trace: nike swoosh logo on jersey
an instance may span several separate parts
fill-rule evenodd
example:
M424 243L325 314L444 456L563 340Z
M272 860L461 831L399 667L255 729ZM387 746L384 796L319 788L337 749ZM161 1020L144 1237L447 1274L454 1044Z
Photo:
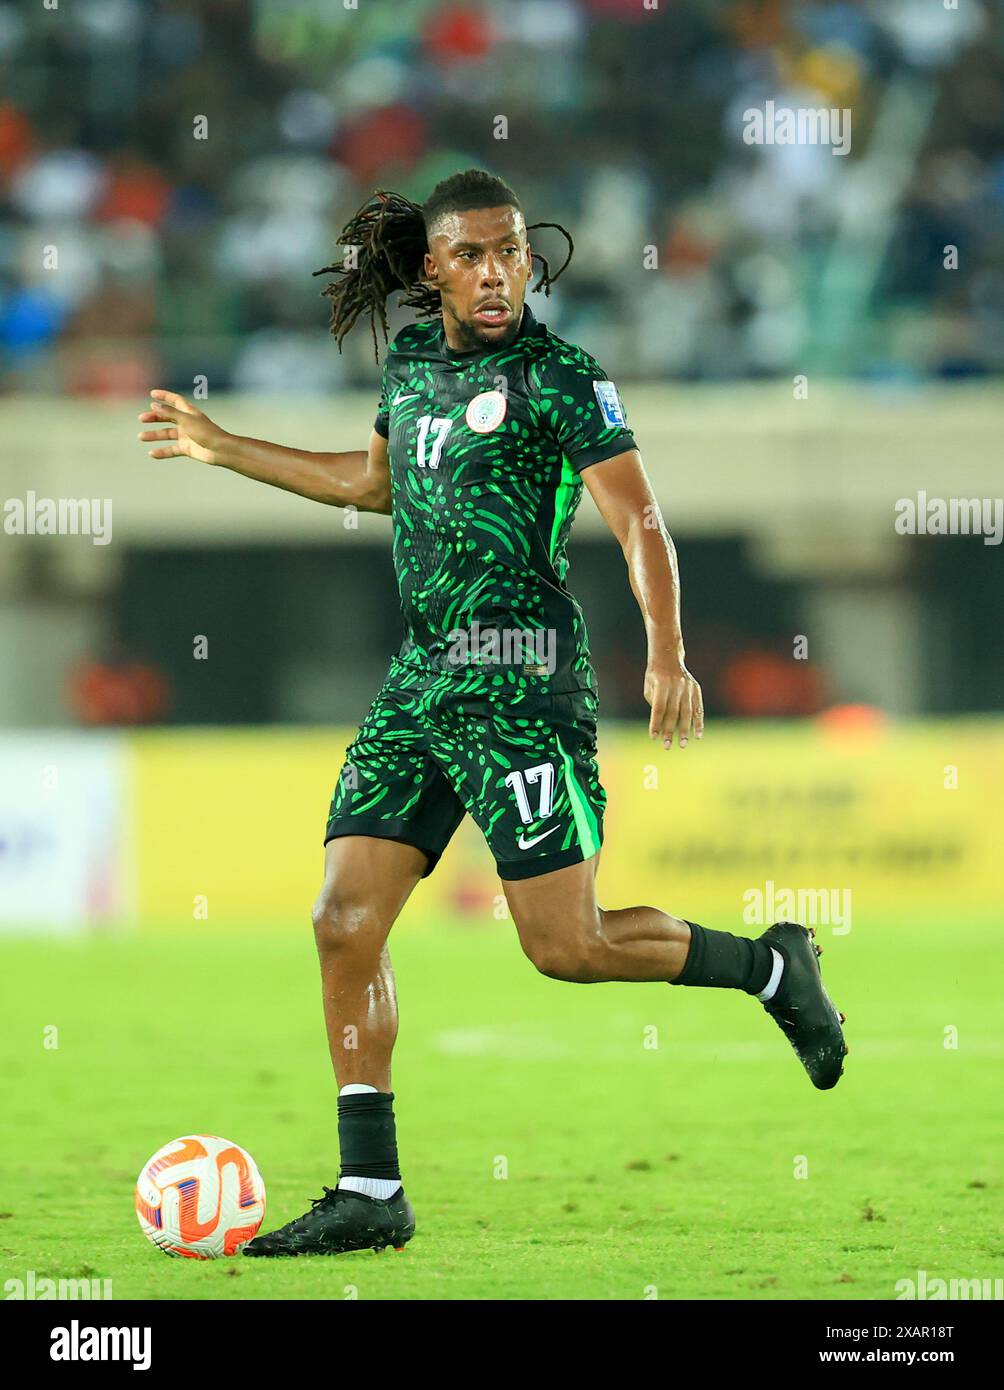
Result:
M540 834L529 840L525 840L522 830L517 841L518 846L522 851L531 848L539 842L559 829L559 825L555 825L550 829Z
M421 393L417 392L403 395L399 392L391 401L391 406L395 406L411 399L417 398Z

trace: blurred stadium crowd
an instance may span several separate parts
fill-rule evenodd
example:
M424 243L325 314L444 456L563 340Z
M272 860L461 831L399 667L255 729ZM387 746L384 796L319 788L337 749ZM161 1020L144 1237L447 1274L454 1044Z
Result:
M442 175L476 163L512 181L531 219L565 223L576 241L575 257L543 314L553 329L599 351L608 370L626 377L704 381L815 371L888 380L988 374L1004 368L1004 24L998 0L790 3L786 0L695 0L685 5L628 0L104 0L52 9L0 0L0 359L5 390L115 396L207 375L215 389L316 393L373 382L372 342L360 331L341 359L327 336L327 309L312 271L331 262L337 230L377 185L420 199ZM853 145L846 159L822 145L745 145L742 112L765 104L852 109ZM561 237L541 232L541 249L561 261ZM943 265L947 245L958 247L958 270Z

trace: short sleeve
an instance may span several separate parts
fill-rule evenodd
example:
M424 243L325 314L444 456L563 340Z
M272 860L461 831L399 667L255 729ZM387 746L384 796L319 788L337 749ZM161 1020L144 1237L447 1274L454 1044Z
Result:
M385 439L389 438L389 404L388 381L388 370L385 362L382 373L380 397L376 416L373 427L375 432Z
M625 410L616 386L592 357L568 345L567 350L550 354L540 369L540 402L541 423L555 438L575 471L579 472L591 465L637 447L629 428Z

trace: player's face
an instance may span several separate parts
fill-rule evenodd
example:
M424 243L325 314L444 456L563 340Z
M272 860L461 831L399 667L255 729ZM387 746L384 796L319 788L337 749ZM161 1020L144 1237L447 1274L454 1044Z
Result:
M425 257L425 272L429 281L441 294L445 335L448 345L455 351L504 347L517 336L527 285L532 269L531 254L522 213L510 206L441 214L429 238L429 250Z

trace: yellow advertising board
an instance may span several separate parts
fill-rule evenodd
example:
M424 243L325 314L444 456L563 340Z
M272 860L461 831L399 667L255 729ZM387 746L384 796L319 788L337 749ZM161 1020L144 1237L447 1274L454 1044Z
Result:
M816 911L832 911L835 929L850 910L904 911L938 902L962 909L989 908L996 900L1000 875L995 830L1004 775L1004 723L948 720L935 724L837 731L814 725L712 724L702 743L665 753L636 726L601 726L600 767L609 798L598 887L604 907L646 902L682 916L727 915L738 923L797 916L807 894L816 894ZM271 924L305 930L323 867L322 839L329 801L352 730L212 730L140 732L130 738L135 867L139 916L144 922L201 918L221 926ZM466 820L438 867L416 892L408 920L467 917L485 921L496 915L500 885L476 826Z

